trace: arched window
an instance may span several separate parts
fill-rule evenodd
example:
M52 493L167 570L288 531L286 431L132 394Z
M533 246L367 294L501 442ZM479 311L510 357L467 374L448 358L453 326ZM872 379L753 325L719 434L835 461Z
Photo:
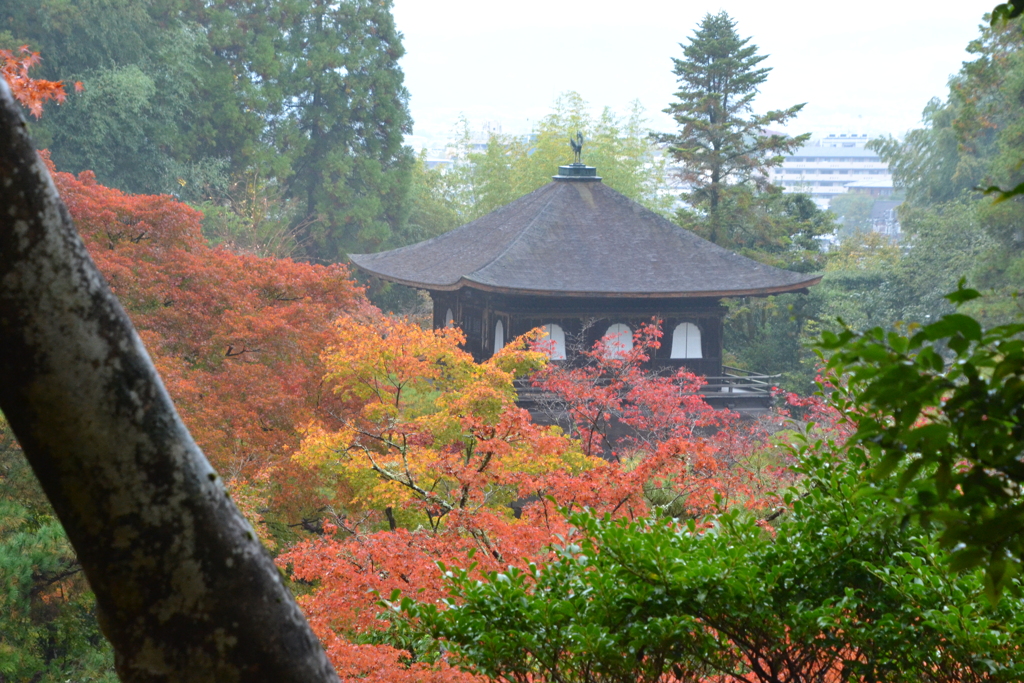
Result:
M497 353L502 350L505 342L504 333L503 322L499 320L495 323L494 342L494 353Z
M633 349L633 334L630 328L624 324L618 323L610 326L605 334L604 338L606 353L609 358L622 358Z
M702 358L701 336L700 329L694 324L687 321L676 326L672 337L671 358L690 359L697 359Z
M565 347L565 336L564 332L560 326L556 324L549 324L544 327L547 337L546 341L555 342L549 356L551 360L563 360L566 358Z
M452 327L454 320L452 311L449 307L446 311L444 322L444 327Z

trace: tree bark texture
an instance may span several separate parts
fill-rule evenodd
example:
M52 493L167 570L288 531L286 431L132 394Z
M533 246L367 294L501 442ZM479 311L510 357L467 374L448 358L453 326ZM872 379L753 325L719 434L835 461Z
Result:
M118 674L123 681L158 682L254 681L307 683L338 680L322 649L280 577L277 568L227 494L222 483L183 425L135 330L86 251L42 161L36 153L6 83L0 77L0 405L75 548L96 597L101 627L114 647Z

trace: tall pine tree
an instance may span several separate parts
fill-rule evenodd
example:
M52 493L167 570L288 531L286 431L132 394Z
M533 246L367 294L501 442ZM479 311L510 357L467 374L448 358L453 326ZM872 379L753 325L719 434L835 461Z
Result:
M802 109L803 104L759 115L753 112L753 100L771 70L759 66L766 56L758 54L757 47L736 33L736 23L725 11L715 15L707 14L688 44L682 44L683 59L673 59L680 89L675 93L677 99L664 111L672 115L679 126L679 133L660 136L661 141L669 143L670 154L682 166L681 177L691 187L684 199L706 218L691 226L714 242L732 246L732 233L722 215L727 193L734 188L753 185L755 189L767 188L767 168L781 163L782 156L803 144L810 135L792 137L768 132L768 126L786 123Z

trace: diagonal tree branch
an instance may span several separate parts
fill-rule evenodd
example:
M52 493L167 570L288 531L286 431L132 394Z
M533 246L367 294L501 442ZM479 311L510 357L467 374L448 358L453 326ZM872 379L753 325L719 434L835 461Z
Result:
M220 480L185 429L136 332L84 248L44 166L35 151L5 81L0 81L0 405L69 537L97 599L102 629L115 648L117 672L123 681L170 682L187 681L310 682L338 680L318 642L248 523L230 501Z

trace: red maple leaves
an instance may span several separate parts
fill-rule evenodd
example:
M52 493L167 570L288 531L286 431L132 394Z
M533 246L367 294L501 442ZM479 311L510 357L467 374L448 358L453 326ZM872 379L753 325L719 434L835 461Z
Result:
M702 380L685 372L663 377L643 368L660 335L654 323L638 331L632 352L614 357L599 343L584 366L546 365L536 376L536 384L554 396L570 419L568 436L560 428L536 426L515 402L513 379L544 365L545 356L524 340L510 344L492 360L477 365L461 348L458 330L425 330L401 320L347 318L336 325L334 341L325 356L333 404L310 428L296 459L316 471L322 486L335 490L325 536L298 544L277 559L297 579L316 588L299 600L334 661L347 675L427 679L427 672L410 652L401 661L387 648L377 669L361 668L366 648L352 643L378 642L396 626L378 601L396 594L435 603L446 597L441 588L441 565L473 566L473 573L546 562L552 543L572 532L560 510L586 507L598 514L636 518L656 512L681 521L737 505L766 517L780 506L779 492L790 480L784 453L771 439L783 416L759 422L709 408L694 392ZM465 675L444 666L429 673L437 681L464 680ZM629 427L611 446L607 441L612 422Z
M40 53L31 51L27 46L22 46L16 51L0 49L0 72L7 81L16 100L24 106L38 119L42 114L43 105L48 101L55 101L59 104L64 102L67 96L63 82L34 79L28 75L29 69L41 62ZM74 88L77 93L84 89L81 82L75 82Z
M301 441L303 426L314 416L325 368L319 354L330 341L332 322L340 315L368 310L367 302L341 265L327 267L237 254L207 246L201 232L202 214L168 196L131 195L97 184L91 171L74 176L50 169L54 180L93 258L134 322L186 424L207 456L224 477L241 507L257 522L272 510L276 518L304 518L324 502L311 492L309 471L293 462L289 456Z

